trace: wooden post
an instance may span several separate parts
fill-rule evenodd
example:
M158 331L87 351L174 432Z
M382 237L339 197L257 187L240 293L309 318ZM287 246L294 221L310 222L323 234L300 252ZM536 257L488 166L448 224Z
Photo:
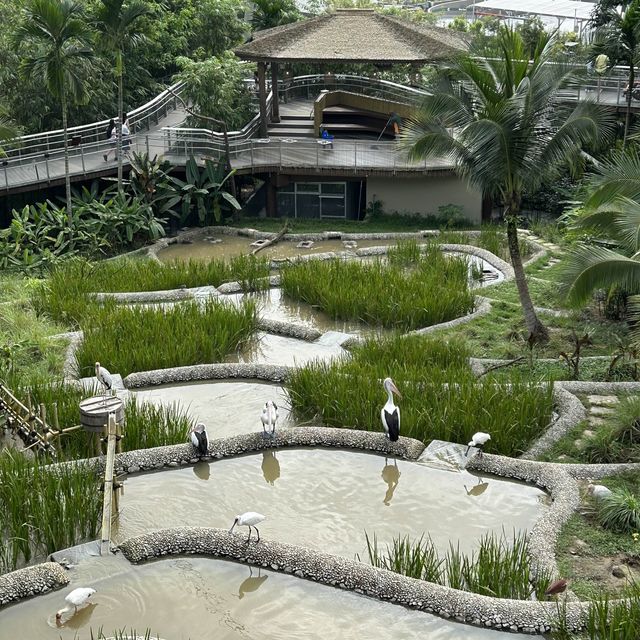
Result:
M55 431L58 432L60 431L58 413L57 402L53 402L55 403L52 403L53 425Z
M279 123L280 121L279 107L278 84L278 63L272 60L270 64L271 66L272 92L273 92L272 109L272 122Z
M47 433L48 429L46 422L46 407L44 403L40 403L39 406L39 416L42 423L42 427L45 435Z
M107 453L105 469L102 522L101 547L101 555L108 555L110 548L113 490L114 470L116 439L116 423L115 414L110 414L108 420L107 443Z
M258 62L258 82L259 100L260 122L260 137L266 138L268 134L267 126L268 124L268 119L266 101L266 62Z

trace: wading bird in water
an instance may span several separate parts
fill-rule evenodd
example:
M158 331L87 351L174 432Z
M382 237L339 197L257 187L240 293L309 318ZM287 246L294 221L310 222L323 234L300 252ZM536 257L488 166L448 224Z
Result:
M190 434L191 444L197 449L200 456L205 456L208 452L208 437L204 423L198 423L191 429Z
M263 427L263 436L265 437L269 434L272 438L275 433L278 417L278 410L277 405L272 401L270 400L266 402L261 415L261 420Z
M248 512L236 516L233 524L229 532L230 534L236 525L241 526L247 526L249 529L249 535L246 542L249 542L251 535L251 530L252 526L256 530L257 536L257 542L261 541L259 531L256 525L262 522L266 519L266 516L255 512Z
M383 426L387 436L391 442L399 440L400 424L400 415L399 408L394 404L393 395L394 393L401 398L403 398L392 379L388 377L384 380L383 385L388 397L387 401L381 411L381 417Z
M109 393L112 389L113 385L112 377L109 371L105 368L101 366L99 362L95 362L95 374L98 381L104 388L103 403L106 403L106 398Z
M482 446L492 438L489 434L482 432L478 432L473 435L471 440L468 444L467 449L465 453L465 457L468 456L469 451L471 447L477 448L479 452L478 455L482 454Z
M65 598L65 600L68 604L62 609L56 612L56 621L60 621L65 613L71 610L72 606L74 609L74 615L77 611L78 607L87 603L89 599L96 591L95 589L86 587L82 587L72 590Z

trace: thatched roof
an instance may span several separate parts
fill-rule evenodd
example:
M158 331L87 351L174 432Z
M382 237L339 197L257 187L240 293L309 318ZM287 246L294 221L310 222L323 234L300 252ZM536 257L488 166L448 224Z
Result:
M371 9L339 9L330 14L254 33L254 39L235 50L236 55L246 60L289 62L409 63L423 63L445 59L468 48L462 36L451 30L418 24L380 14Z

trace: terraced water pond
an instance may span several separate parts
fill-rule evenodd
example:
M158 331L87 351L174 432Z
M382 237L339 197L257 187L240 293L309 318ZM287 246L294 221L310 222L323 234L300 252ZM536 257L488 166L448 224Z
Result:
M293 425L288 410L284 389L279 386L261 382L221 381L219 382L206 382L184 383L172 385L163 385L136 390L134 394L140 401L168 405L179 403L197 421L204 422L207 426L210 440L254 431L262 431L262 424L260 418L266 400L273 400L278 407L279 418L278 429Z
M433 640L507 640L514 635L465 626L429 615L285 575L218 560L194 557L170 559L133 567L119 556L102 558L87 558L70 571L71 584L63 590L12 606L2 612L0 620L0 640L88 640L90 627L95 633L101 626L107 636L117 629L134 627L139 633L148 628L165 640L241 640L253 639L268 640L317 640L329 638L365 638L373 640L392 640L423 637ZM77 586L90 586L97 589L93 604L79 612L58 628L55 623L55 611L62 607L64 595Z
M360 452L318 449L286 449L203 463L192 467L130 477L126 480L120 515L114 530L116 542L155 529L182 525L187 521L191 526L230 527L236 514L255 510L268 516L259 529L264 537L352 558L357 554L366 557L365 530L386 544L399 534L418 538L424 533L430 535L439 550L444 552L459 540L461 551L471 551L484 533L530 529L545 506L543 492L535 487L495 478L481 479L465 471L456 473L419 464ZM482 490L474 489L479 483L487 485Z

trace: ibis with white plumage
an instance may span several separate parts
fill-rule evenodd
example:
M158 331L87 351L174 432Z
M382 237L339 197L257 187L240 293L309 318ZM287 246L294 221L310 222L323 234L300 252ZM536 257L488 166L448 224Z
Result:
M104 392L103 397L106 404L106 397L111 391L113 387L113 381L112 377L110 373L105 367L101 366L100 362L95 362L95 374L98 381L104 388Z
M274 438L278 417L278 406L271 400L266 402L261 415L261 420L263 428L263 436L265 437L269 435Z
M95 589L87 587L81 587L73 590L64 598L68 605L56 612L56 620L60 621L63 615L73 607L75 614L80 606L87 604L90 598L96 591Z
M478 455L482 455L482 448L491 438L490 434L482 432L478 432L473 435L471 440L468 444L465 456L468 456L469 451L472 446L478 449Z
M246 542L249 542L251 535L251 529L254 528L257 534L257 542L261 541L259 531L256 525L262 523L267 517L257 512L248 512L236 516L233 524L229 531L230 534L236 525L241 526L247 526L249 529L249 535Z

